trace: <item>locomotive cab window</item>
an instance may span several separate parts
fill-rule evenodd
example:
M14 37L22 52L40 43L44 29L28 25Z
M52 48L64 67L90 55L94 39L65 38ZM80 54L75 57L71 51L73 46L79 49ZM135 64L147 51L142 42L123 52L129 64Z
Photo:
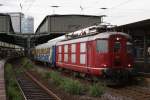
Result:
M97 50L97 52L102 53L107 53L108 51L108 40L97 40L96 44L97 48L96 46Z
M115 42L114 45L114 52L119 52L121 48L121 43L119 42Z

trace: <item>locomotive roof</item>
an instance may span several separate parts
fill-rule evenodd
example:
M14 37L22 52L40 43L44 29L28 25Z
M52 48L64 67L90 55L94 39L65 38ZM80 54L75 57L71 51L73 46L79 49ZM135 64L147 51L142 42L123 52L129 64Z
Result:
M131 37L127 34L122 32L105 32L98 34L92 37L95 39L100 38L108 38L113 35L119 34L125 36L126 38L130 38Z
M99 39L108 39L110 36L118 34L125 36L126 38L130 38L131 37L127 34L122 32L104 32L102 33L101 33L94 35L80 38L74 39L67 41L69 40L63 41L59 41L57 44L57 45L66 44L72 43L81 42L89 41Z
M54 45L68 44L71 43L82 42L89 41L97 39L108 39L110 36L118 34L125 36L126 38L130 38L131 37L127 34L122 32L104 32L102 33L97 34L90 36L84 37L75 39L67 40L66 41L65 38L66 39L64 34L63 36L62 36L51 40L46 43L38 45L37 47L36 45L36 49L45 48L52 47ZM64 42L63 40L65 40Z

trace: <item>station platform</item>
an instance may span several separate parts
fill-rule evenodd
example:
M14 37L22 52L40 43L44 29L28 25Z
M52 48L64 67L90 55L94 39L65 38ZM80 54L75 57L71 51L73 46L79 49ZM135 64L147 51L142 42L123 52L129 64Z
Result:
M6 95L5 86L4 73L4 68L5 60L0 60L0 100L6 100Z

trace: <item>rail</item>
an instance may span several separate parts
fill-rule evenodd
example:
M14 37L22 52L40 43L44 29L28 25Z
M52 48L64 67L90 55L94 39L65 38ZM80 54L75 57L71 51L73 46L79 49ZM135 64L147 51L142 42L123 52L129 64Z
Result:
M21 90L25 100L29 100L30 99L35 100L39 99L38 100L42 99L43 100L61 100L59 97L50 90L47 88L35 78L29 73L28 72L24 72L26 73L18 76L17 77L18 84Z

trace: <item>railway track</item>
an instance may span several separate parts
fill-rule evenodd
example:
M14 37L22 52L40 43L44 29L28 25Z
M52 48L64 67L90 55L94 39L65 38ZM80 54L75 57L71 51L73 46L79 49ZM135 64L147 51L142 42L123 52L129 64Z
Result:
M24 74L17 76L17 78L18 84L20 88L25 99L26 100L61 100L60 98L51 91L49 90L38 81L32 76L28 73L26 71L26 74Z
M150 100L150 88L137 86L133 85L134 86L119 87L112 87L114 88L107 87L108 91L109 91L113 94L116 94L113 96L118 95L119 97L121 96L121 97L121 98L117 99L119 98L117 97L113 97L112 95L113 99L108 98L108 100L123 100L128 100L129 97L129 100ZM61 75L67 77L68 77L79 80L79 81L85 83L89 83L90 85L90 81L79 78L75 78L71 77L71 75L67 73L63 72L62 71ZM43 69L51 71L51 69L45 68L43 68ZM122 97L125 97L126 98L122 98ZM38 67L41 68L43 67Z

